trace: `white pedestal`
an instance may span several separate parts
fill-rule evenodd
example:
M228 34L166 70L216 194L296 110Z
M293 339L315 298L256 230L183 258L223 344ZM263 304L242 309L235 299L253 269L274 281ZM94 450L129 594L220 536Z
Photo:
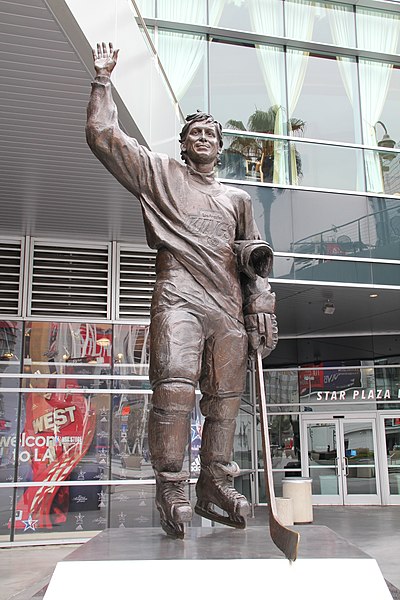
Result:
M285 526L293 526L294 522L293 509L293 502L291 498L284 498L276 497L276 503L277 511L280 522Z
M282 483L282 489L283 497L292 499L293 503L293 519L295 524L308 523L312 523L313 519L312 494L312 479L308 478L290 478L284 479Z
M145 593L165 600L175 600L193 592L206 594L208 600L220 600L224 598L275 598L292 597L298 600L337 600L343 598L369 600L393 600L375 559L299 559L292 564L285 559L275 559L169 560L65 561L58 563L43 600L80 600L142 597Z

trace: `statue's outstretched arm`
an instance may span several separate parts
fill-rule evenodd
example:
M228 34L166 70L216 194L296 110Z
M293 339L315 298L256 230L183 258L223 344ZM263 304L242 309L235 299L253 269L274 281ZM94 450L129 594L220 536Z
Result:
M96 75L92 83L92 90L87 109L86 138L89 146L95 155L121 184L134 194L138 196L148 184L149 163L151 159L147 150L138 144L136 140L123 132L119 126L117 109L112 96L112 89L110 77L117 64L119 50L114 50L112 43L107 46L104 42L98 44L96 49L92 49L94 66Z

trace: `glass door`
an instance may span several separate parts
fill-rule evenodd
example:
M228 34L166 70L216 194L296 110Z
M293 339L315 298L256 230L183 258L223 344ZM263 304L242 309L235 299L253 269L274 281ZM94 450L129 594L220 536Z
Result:
M321 415L321 417L302 417L302 474L312 478L313 504L380 504L381 500L377 476L377 457L375 418L359 416L340 417Z
M380 440L379 446L382 451L382 457L385 467L383 470L383 480L382 482L384 503L389 505L400 504L400 416L399 413L380 415L381 423L380 431L382 436Z

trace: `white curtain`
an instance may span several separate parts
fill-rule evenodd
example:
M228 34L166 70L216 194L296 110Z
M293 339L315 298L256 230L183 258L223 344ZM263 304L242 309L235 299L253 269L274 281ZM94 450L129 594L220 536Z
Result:
M204 36L198 35L191 35L170 31L160 31L158 35L157 51L178 101L183 98L194 78L206 54L206 40ZM205 2L186 0L157 0L157 16L171 21L198 24L205 23ZM210 22L218 24L224 5L224 0L214 0L210 4Z
M274 134L279 135L286 134L285 125L285 96L283 51L278 48L257 45L256 50L264 80L272 105L277 105L279 109L276 115ZM263 34L282 35L282 13L281 3L274 0L252 0L249 4L249 11L253 30ZM285 155L285 142L277 140L274 144L274 162L273 183L280 184L288 184L288 170ZM267 111L270 107L265 106L263 110Z
M331 5L327 11L333 42L337 45L347 47L351 47L354 37L354 22L352 18L352 9L343 5ZM347 58L343 57L337 57L339 71L342 78L346 93L351 103L353 103L354 95L353 91L354 87L353 66L353 62Z
M274 134L279 135L286 134L285 122L288 121L285 110L284 72L282 58L282 51L278 48L262 46L257 46L257 52L267 89L272 102L282 108L277 113ZM261 33L273 35L282 35L282 27L281 4L273 0L252 0L248 5L254 31ZM287 3L286 18L286 36L290 38L311 39L315 16L315 12L312 3L305 0L299 0L295 3ZM300 51L287 50L288 92L288 109L289 115L293 115L304 81L307 65L308 53ZM290 183L287 163L285 159L285 142L274 142L274 172L273 183L282 184ZM298 182L294 144L290 144L290 157L292 173L292 182L295 186Z
M182 99L193 80L206 52L206 41L201 35L187 35L176 32L168 31L159 31L158 36L157 51L172 88L178 101Z
M393 65L376 61L360 59L359 65L360 79L360 94L364 145L377 145L376 124L380 119L384 106L389 88ZM359 47L367 50L392 54L396 53L399 39L400 25L400 18L397 14L383 13L367 9L357 9L357 30ZM365 151L367 190L372 192L384 193L384 185L380 160L377 152Z
M354 43L354 22L352 9L343 5L331 5L327 11L333 42L337 45L344 47L351 47ZM341 56L336 57L338 67L348 99L352 107L355 107L355 102L358 102L357 81L354 61L350 58ZM357 189L362 190L364 186L364 182L363 167L362 163L363 159L361 152L356 151L357 176ZM359 123L357 111L353 109L354 119L354 130L359 133Z

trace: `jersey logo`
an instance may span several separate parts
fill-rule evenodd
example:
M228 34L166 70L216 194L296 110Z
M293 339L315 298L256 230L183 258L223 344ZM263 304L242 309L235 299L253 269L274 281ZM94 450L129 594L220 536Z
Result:
M199 213L195 215L188 215L186 222L186 227L191 233L205 237L209 245L213 246L217 246L224 242L228 242L232 240L233 236L233 225L223 221L220 213L211 211L199 211Z

